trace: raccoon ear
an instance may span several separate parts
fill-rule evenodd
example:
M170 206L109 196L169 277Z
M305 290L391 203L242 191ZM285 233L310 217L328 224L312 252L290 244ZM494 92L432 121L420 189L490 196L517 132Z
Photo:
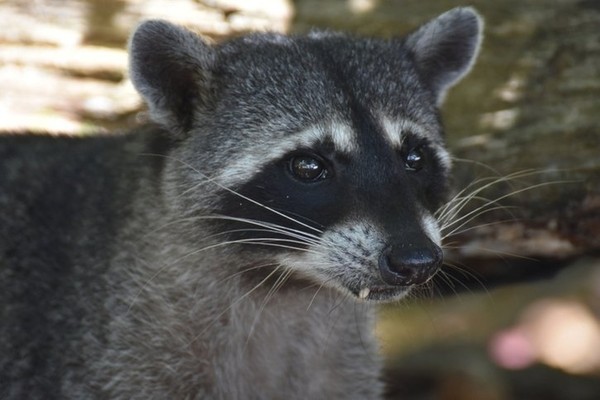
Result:
M190 129L195 113L209 106L212 102L211 77L216 57L214 49L193 32L165 21L149 20L139 25L129 41L130 77L135 87L147 103L153 120L177 134L182 135Z
M459 7L451 10L441 15L422 26L406 38L405 44L413 53L419 70L423 78L427 80L436 94L438 105L442 103L447 90L469 72L475 60L479 50L482 37L483 20L473 8L467 7Z

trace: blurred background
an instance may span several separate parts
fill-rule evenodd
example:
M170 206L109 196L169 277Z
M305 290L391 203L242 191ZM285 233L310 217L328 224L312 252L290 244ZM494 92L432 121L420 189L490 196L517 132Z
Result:
M533 399L600 400L600 0L485 1L409 0L0 0L0 132L30 130L55 134L87 135L128 129L147 120L142 103L127 79L126 37L141 19L159 17L184 25L215 41L257 29L299 33L315 28L335 29L365 35L390 37L402 35L445 10L460 5L473 5L486 20L484 46L474 71L450 93L443 108L448 143L454 155L456 196L444 230L447 264L442 274L408 301L384 307L377 330L387 362L386 377L390 399L483 400Z

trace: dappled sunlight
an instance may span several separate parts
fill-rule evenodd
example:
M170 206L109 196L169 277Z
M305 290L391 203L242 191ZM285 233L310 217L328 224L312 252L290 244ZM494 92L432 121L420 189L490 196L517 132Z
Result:
M513 127L517 121L519 114L517 109L507 109L483 114L480 120L480 124L482 128L492 129L497 130L505 130L509 129Z
M597 317L582 303L568 299L546 298L534 302L523 311L517 324L496 334L490 342L490 353L494 361L500 366L510 369L519 369L528 367L537 362L543 363L570 373L600 373L600 324Z
M137 124L136 114L142 107L141 100L128 81L126 44L128 35L142 19L159 18L185 25L209 38L219 39L249 31L264 30L288 32L294 13L294 7L291 0L217 0L207 1L179 0L175 2L164 0L139 1L135 0L71 0L67 4L45 0L34 1L11 0L0 2L0 118L0 131L16 131L27 130L76 134L105 130L124 129Z
M366 13L372 11L377 5L377 0L348 0L348 6L351 12L356 13Z

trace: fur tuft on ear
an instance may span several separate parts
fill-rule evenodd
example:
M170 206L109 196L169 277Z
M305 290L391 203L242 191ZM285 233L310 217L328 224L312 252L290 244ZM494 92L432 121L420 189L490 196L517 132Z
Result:
M412 52L422 77L429 83L431 88L436 93L438 105L442 103L447 90L469 72L477 56L482 38L483 21L479 14L471 7L460 7L451 10L441 15L422 26L406 38L405 44Z
M193 32L161 20L149 20L140 24L132 35L129 44L130 67L129 72L131 80L148 105L152 119L178 135L182 135L190 129L195 113L203 108L209 107L212 102L212 73L216 58L214 49Z

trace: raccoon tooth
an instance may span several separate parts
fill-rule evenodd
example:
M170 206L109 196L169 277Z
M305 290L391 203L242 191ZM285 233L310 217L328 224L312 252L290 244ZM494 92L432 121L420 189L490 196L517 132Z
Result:
M365 287L366 288L361 289L358 295L359 298L362 299L366 299L370 292L370 289Z

